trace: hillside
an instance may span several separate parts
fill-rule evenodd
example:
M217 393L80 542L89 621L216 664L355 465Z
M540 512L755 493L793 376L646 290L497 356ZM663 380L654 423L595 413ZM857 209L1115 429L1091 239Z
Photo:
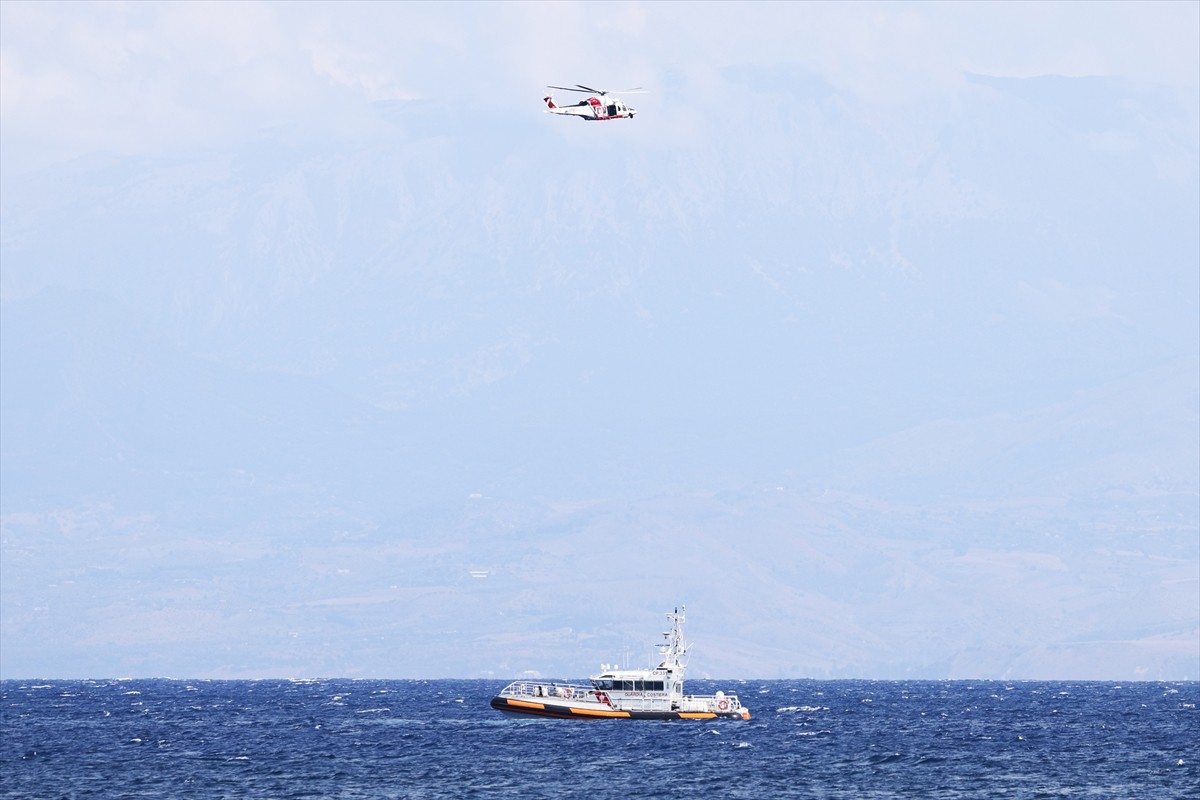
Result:
M1116 78L965 78L954 106L880 110L813 77L781 84L748 67L727 70L708 100L725 111L700 125L677 105L603 132L533 113L469 119L451 101L377 101L362 136L273 128L231 144L167 156L94 155L24 173L4 170L0 286L3 676L506 676L526 670L575 677L603 661L644 660L662 611L687 603L697 676L1200 678L1200 417L1198 171L1194 121L1173 97Z

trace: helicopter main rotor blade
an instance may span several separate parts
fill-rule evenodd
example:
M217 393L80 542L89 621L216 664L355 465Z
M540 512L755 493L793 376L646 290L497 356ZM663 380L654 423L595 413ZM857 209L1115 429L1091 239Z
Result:
M640 87L618 90L602 90L577 83L576 87L567 87L547 85L548 88L575 92L595 94L602 97L611 94L644 93L648 91Z

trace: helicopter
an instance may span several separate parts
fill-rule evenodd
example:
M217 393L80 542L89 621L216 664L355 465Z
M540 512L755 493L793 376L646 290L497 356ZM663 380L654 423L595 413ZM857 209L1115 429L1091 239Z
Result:
M577 84L576 88L556 86L548 86L547 88L590 94L591 96L572 105L558 107L551 94L543 98L548 108L546 113L577 117L589 121L601 121L634 117L636 110L625 105L618 97L608 97L614 94L641 93L645 91L639 87L615 91L609 90L601 90Z

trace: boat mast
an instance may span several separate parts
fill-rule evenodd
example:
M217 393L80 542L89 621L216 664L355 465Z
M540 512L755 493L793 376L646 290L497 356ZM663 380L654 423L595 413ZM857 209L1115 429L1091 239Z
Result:
M663 634L667 641L665 645L660 645L660 650L663 660L659 668L669 670L681 683L686 669L686 663L685 659L688 647L683 636L683 625L685 621L686 606L665 615L672 623L671 630Z

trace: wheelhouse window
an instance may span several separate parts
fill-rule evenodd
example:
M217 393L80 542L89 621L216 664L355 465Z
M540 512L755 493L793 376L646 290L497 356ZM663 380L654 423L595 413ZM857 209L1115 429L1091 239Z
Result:
M592 684L596 690L605 691L650 692L661 692L667 690L664 681L631 680L617 679L605 677L595 679Z

